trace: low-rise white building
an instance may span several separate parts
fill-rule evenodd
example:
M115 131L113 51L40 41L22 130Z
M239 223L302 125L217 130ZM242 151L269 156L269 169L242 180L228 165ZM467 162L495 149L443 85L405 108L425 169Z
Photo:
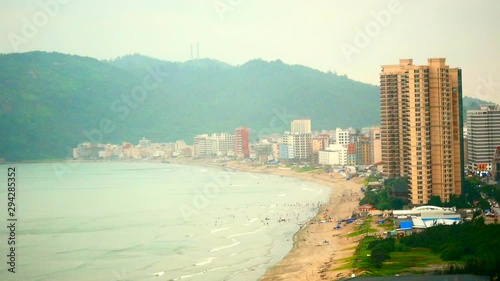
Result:
M319 164L328 165L347 165L347 148L340 144L337 144L333 145L329 145L326 150L320 151L319 150L318 157L318 162Z

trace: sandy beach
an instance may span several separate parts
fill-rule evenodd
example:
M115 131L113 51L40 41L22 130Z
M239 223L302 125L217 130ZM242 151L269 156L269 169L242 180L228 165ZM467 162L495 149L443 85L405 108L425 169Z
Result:
M332 218L333 222L308 224L294 235L294 245L291 251L277 264L268 270L260 279L261 281L282 280L335 280L351 276L353 272L351 269L345 269L335 270L343 265L342 260L353 255L361 236L350 238L345 235L355 230L355 224L341 224L341 229L336 229L337 220L349 218L355 210L362 195L360 190L362 178L354 178L349 180L337 173L311 173L305 172L301 173L288 169L281 169L277 167L259 166L231 161L223 164L211 162L207 160L177 160L170 163L180 163L215 166L244 171L294 177L332 187L332 192L328 203L321 207L313 221L322 219L325 213Z

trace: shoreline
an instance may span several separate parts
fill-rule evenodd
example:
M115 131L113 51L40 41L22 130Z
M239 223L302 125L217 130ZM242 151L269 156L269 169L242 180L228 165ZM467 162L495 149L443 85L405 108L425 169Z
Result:
M281 169L264 165L254 166L250 164L231 161L220 163L204 159L176 159L176 161L170 161L169 164L181 164L223 168L246 172L292 177L297 179L310 181L330 188L331 192L326 204L319 207L316 215L312 218L292 236L293 245L290 251L285 255L281 261L270 267L266 271L258 280L260 281L293 280L299 281L306 280L336 280L349 277L354 273L352 268L341 268L345 263L345 259L353 256L355 249L362 237L347 237L348 233L355 231L355 224L342 225L340 229L336 229L337 223L336 221L350 217L357 207L362 194L360 190L362 178L355 178L348 180L336 172L328 173L322 171L314 173L305 172L301 173L290 169ZM332 218L332 222L310 224L310 222L322 220L324 214Z
M300 172L289 169L281 169L277 166L261 165L251 165L254 163L241 163L237 161L217 162L210 159L175 158L165 162L157 161L118 161L66 160L61 163L106 163L119 162L142 163L157 163L191 165L246 172L290 177L301 180L309 181L330 188L330 196L322 205L318 207L316 215L294 233L292 238L293 244L291 249L280 261L268 268L263 275L259 277L258 281L291 280L336 280L350 277L354 270L349 267L341 267L346 264L345 259L353 256L355 249L362 237L354 237L350 238L346 235L355 230L355 224L342 225L340 229L336 229L338 220L349 218L356 209L362 196L360 189L362 178L353 178L347 181L344 176L334 172L328 173L321 170L313 172ZM327 217L332 219L324 223L317 223ZM37 163L45 163L62 162L61 161L42 161ZM33 164L25 162L17 162L17 164Z

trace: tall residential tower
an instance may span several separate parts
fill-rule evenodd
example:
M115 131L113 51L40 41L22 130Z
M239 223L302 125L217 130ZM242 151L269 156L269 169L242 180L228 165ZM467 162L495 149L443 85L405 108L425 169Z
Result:
M245 127L240 127L235 130L234 143L234 149L235 155L239 158L248 158L250 154L249 145L249 129Z
M382 160L386 177L400 177L407 176L409 180L409 195L410 203L414 205L426 204L432 196L440 196L441 200L448 201L451 194L460 195L461 191L463 175L463 158L462 145L463 137L461 68L451 68L445 64L445 58L430 58L427 65L413 65L412 59L401 59L399 65L384 65L380 74L381 122Z
M500 106L496 105L481 105L479 110L471 110L467 111L468 152L468 169L471 171L484 172L492 170L492 160L496 150L500 145Z
M291 123L291 134L311 134L311 120L309 119L301 119L299 120L293 120Z

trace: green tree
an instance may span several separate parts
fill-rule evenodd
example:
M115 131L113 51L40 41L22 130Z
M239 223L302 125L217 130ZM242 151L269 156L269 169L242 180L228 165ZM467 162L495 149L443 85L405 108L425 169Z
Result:
M496 192L497 187L494 185L485 185L481 187L481 192L485 193L489 197L494 197Z
M400 198L397 198L395 197L390 200L391 209L396 210L398 210L403 209L404 205L408 204L407 203L406 201Z
M455 260L460 260L465 251L464 246L458 243L454 243L456 244L450 244L445 246L441 253L441 258L446 261Z
M448 207L466 208L470 207L470 204L465 200L463 196L459 196L452 194L449 199L449 200L442 205Z
M387 201L381 201L380 203L375 206L378 210L390 210L392 209L391 204Z
M490 205L488 201L485 199L481 198L481 201L480 199L477 205L480 209L484 211L485 210L490 209Z
M472 177L470 178L466 178L463 185L462 196L465 199L463 200L467 202L470 204L481 199L481 198L478 187L482 183L480 179L476 177Z
M478 226L485 225L485 218L483 216L479 216L475 218L473 222L474 224L474 225Z
M429 205L438 206L442 206L442 202L440 196L432 196L430 200L429 201Z

